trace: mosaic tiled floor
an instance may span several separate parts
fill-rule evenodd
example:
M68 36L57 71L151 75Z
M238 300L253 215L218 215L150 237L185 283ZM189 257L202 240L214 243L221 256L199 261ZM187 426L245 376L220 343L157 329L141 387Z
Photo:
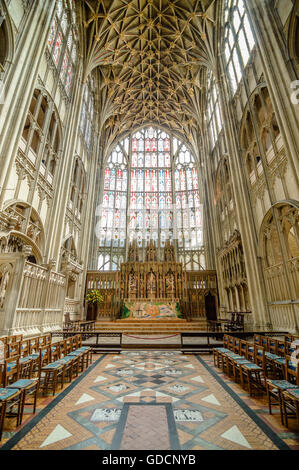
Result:
M99 357L87 372L60 394L44 409L8 441L4 444L3 449L26 450L170 450L222 450L253 450L299 449L299 435L281 426L278 415L268 416L266 400L250 398L239 386L228 380L214 366L210 356L185 356L179 352L147 351L128 351L116 356L107 355Z

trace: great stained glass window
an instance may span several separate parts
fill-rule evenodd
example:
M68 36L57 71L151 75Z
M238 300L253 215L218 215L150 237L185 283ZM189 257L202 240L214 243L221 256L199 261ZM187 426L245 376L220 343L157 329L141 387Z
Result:
M118 144L107 160L103 178L103 194L97 235L99 240L99 257L98 268L108 270L119 269L119 263L125 260L126 245L135 239L141 252L151 239L156 242L157 247L163 249L167 240L174 241L177 245L178 256L188 264L188 269L198 269L200 264L199 260L203 250L202 211L200 198L199 175L195 160L187 146L174 137L169 135L165 131L150 127L138 131Z

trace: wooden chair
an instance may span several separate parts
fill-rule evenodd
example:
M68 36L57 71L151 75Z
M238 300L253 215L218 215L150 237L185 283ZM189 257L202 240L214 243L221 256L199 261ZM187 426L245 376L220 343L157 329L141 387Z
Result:
M40 368L39 377L39 387L42 392L44 396L48 394L48 392L52 390L53 396L55 395L58 384L60 383L62 389L63 388L64 380L64 364L57 361L53 363L50 363Z
M295 389L289 389L283 392L282 393L282 409L283 419L282 419L286 426L287 427L289 427L289 418L291 417L295 417L296 419L297 424L299 425L299 388Z
M272 414L272 406L279 405L280 409L281 419L282 424L284 424L284 417L286 417L286 413L284 413L283 406L283 393L286 391L295 390L299 389L299 369L297 364L292 361L291 357L287 356L286 358L285 371L285 378L279 380L267 379L266 382L267 400L268 398L269 413Z
M22 406L22 394L19 389L15 388L11 388L3 387L2 385L4 381L3 366L1 363L0 368L0 382L1 386L0 391L0 440L1 440L3 432L5 417L11 417L16 418L16 427L18 427L22 422L23 411ZM12 365L12 360L8 360L10 364L9 368L19 367L18 358L16 359ZM17 407L16 411L13 410Z
M12 359L6 359L4 369L4 386L9 389L18 389L21 393L21 408L22 406L21 414L23 417L24 405L29 405L33 406L33 414L36 410L36 405L37 397L39 386L39 378L33 379L22 378L21 373L21 366L19 363L19 357L16 361L14 357L13 359L15 360L12 367ZM33 402L26 403L26 397L30 396L33 395Z

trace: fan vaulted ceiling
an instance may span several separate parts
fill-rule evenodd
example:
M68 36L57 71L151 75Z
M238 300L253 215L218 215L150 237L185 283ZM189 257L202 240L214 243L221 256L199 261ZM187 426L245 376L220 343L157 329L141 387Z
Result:
M206 66L213 62L213 40L215 0L210 0L84 0L83 21L85 36L85 77L97 67L99 71L99 91L98 98L101 111L100 125L105 137L105 147L113 144L115 138L125 134L130 130L146 124L153 124L170 129L196 147L200 132L202 100L201 90Z

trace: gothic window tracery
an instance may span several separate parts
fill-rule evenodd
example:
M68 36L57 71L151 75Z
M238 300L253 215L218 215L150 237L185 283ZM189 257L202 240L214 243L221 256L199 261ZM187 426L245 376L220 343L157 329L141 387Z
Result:
M200 269L198 249L203 253L203 228L198 169L194 158L186 146L164 131L153 127L149 127L135 132L131 137L118 144L108 159L104 173L104 186L98 235L100 256L98 262L99 269L116 269L116 257L124 256L126 244L136 241L138 249L143 251L150 240L154 242L159 250L163 250L168 240L175 241L188 269ZM128 155L125 149L130 150Z
M78 54L78 35L76 27L75 3L74 0L69 1L65 0L58 0L56 8L56 12L50 30L48 41L48 47L58 75L63 86L68 96L70 97Z
M236 93L238 87L241 80L243 71L249 61L253 49L255 45L255 41L247 12L245 7L244 0L226 0L224 12L225 27L224 40L224 51L226 67L226 71L230 81L232 96Z
M218 92L216 84L215 79L211 72L208 77L207 90L208 88L207 106L207 110L208 128L210 132L210 136L211 148L213 149L218 139L220 133L223 127L222 119L220 113Z
M94 81L92 76L85 85L84 87L82 108L79 127L83 137L85 143L89 149L91 148L93 131L93 123L95 115L95 111L94 96L93 92L94 88Z

